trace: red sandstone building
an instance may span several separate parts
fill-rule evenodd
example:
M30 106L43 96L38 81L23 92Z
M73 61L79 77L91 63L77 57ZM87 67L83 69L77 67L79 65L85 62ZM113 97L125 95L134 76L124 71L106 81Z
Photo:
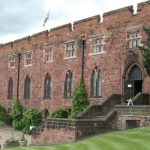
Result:
M35 107L42 110L47 109L48 111L52 111L57 108L63 107L64 108L70 108L72 92L74 88L79 82L82 77L84 79L89 97L90 102L95 104L99 103L108 96L114 93L122 95L122 102L130 98L133 98L138 92L150 93L150 77L148 77L147 73L142 63L142 56L140 51L137 46L145 43L147 37L142 27L150 27L150 1L146 1L146 2L138 4L137 14L133 14L133 7L131 6L116 10L104 13L102 22L99 15L78 21L74 22L73 25L69 24L54 28L49 31L45 31L8 43L0 45L0 104L4 105L7 109L11 108L13 103L13 99L19 98L24 107Z

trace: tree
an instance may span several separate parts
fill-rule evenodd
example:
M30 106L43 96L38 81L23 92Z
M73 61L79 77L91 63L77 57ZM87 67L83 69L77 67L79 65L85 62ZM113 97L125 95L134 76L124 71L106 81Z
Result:
M143 57L144 59L143 60L143 64L146 69L149 76L150 76L150 28L144 28L144 30L148 36L146 43L146 45L144 46L139 46L139 47L142 52Z
M42 117L41 112L37 109L33 108L29 108L24 112L23 117L23 123L24 125L23 132L29 134L30 132L30 126L35 126L39 125L42 121Z
M23 118L23 107L20 102L19 99L16 99L15 104L13 106L12 111L12 115L11 113L13 121L12 123L13 127L14 128L18 130L22 130L24 125L23 124L23 120L22 122Z
M88 96L86 91L85 86L83 81L82 81L78 84L80 85L77 85L73 93L72 107L71 116L71 117L75 117L76 116L84 110L85 110L85 108L89 105Z

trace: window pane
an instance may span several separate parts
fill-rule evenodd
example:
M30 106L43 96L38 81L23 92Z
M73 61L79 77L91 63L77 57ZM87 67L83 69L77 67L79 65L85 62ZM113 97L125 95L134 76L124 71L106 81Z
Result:
M98 83L98 96L102 96L102 80L100 76Z
M132 40L130 40L129 43L129 48L132 48Z
M50 75L47 73L45 77L44 84L44 97L45 99L49 99L50 97L51 88L50 90L51 82Z
M133 38L136 38L137 36L136 32L133 33Z
M97 73L98 72L94 71L93 76L93 85L92 86L93 90L92 88L93 93L92 91L93 95L91 96L96 97L96 85L97 77Z
M136 39L134 39L133 42L133 48L136 48L137 44L136 46Z
M128 35L128 38L131 39L132 39L132 35L131 31Z
M140 32L137 32L137 37L140 37Z
M139 39L137 39L137 46L140 46L141 42L141 40Z

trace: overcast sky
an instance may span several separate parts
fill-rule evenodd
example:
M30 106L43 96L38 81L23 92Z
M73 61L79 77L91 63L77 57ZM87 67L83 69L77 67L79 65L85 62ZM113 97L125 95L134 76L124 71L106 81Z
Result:
M73 22L81 19L99 14L103 14L105 12L127 6L132 5L136 6L137 3L142 2L144 1L142 0L8 0L10 1L4 0L0 0L0 43L4 43L8 42L39 32L61 25L68 23L72 23ZM43 23L44 19L46 16L49 9L50 9L50 14L49 19L46 24L43 28Z

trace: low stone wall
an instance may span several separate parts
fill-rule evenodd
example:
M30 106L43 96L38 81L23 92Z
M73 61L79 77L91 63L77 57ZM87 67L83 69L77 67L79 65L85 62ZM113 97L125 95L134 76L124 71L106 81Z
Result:
M74 141L81 138L86 137L90 135L101 133L109 131L116 130L116 111L111 111L107 116L91 119L75 119L71 120L65 119L48 119L45 123L41 124L38 128L34 129L32 133L32 145L38 145L57 144L67 143L73 141Z
M127 121L129 121L133 120L137 122L139 127L150 126L150 106L127 106L117 105L115 108L117 112L117 128L118 130L122 130L127 129Z
M67 130L64 128L58 128L54 129L48 128L44 128L43 133L42 131L39 135L35 136L32 136L32 145L40 145L55 144L59 144L57 143L62 144L68 142L74 141L76 136L75 137L75 133L76 135L75 130Z

